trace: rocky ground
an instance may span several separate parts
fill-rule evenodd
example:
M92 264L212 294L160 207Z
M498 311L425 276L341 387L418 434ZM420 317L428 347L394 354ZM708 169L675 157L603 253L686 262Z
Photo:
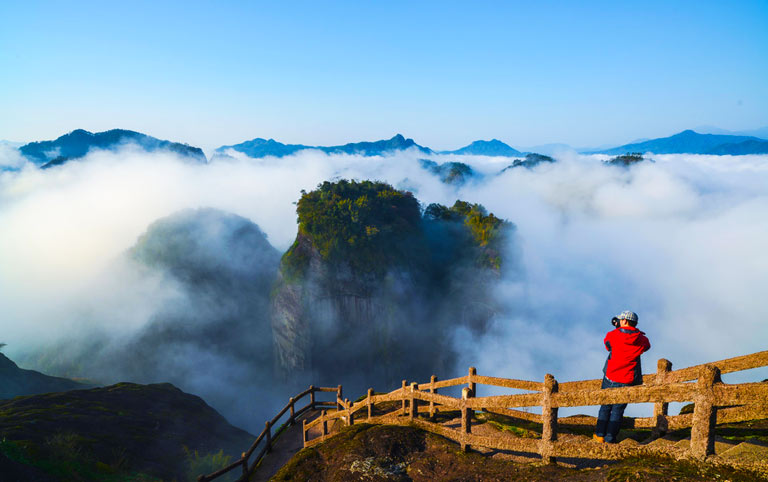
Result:
M557 465L543 465L536 455L490 450L461 452L458 445L444 438L412 427L361 424L341 429L340 434L314 447L302 450L279 471L273 480L312 480L316 481L359 480L430 481L434 480L491 481L523 480L536 481L564 480L569 481L666 481L673 480L750 482L768 479L765 462L768 457L768 420L718 426L717 456L704 463L684 457L689 431L684 430L671 433L650 443L650 432L646 430L622 430L621 438L624 445L651 444L659 448L655 454L631 457L618 461L575 459L560 459ZM503 417L477 414L472 433L502 430L512 436L540 438L540 425L516 421ZM591 427L563 427L560 437L578 443L593 443L587 437ZM445 414L443 423L452 423L450 414Z

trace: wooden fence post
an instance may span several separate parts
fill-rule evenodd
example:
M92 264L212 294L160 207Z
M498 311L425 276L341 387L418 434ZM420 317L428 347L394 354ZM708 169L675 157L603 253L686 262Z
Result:
M471 434L471 417L472 409L467 406L467 400L475 396L469 387L462 388L462 401L460 406L461 410L461 438L460 443L462 451L468 451L470 448L466 435Z
M326 416L326 410L321 411L322 427L322 436L324 436L328 435L328 426Z
M668 430L668 402L658 402L654 404L653 414L655 421L655 425L652 431L654 438L662 437ZM654 381L654 385L663 385L666 381L667 373L671 371L672 363L668 360L662 358L657 361L657 373Z
M341 411L342 410L342 406L340 402L341 402L343 393L342 392L342 385L338 385L337 390L337 398L336 403L337 407L337 411Z
M243 456L242 461L242 466L243 480L247 480L248 468L248 463L247 461ZM241 454L244 456L245 454L246 453Z
M719 369L712 365L704 365L702 369L697 384L697 394L694 401L694 410L692 422L690 450L693 456L702 460L708 456L714 454L714 433L717 412L713 387L715 383L719 381Z
M543 463L552 464L557 461L553 455L554 449L553 442L557 440L557 428L558 408L552 407L552 394L558 392L558 385L553 375L546 373L542 393L542 438L540 448L540 452Z
M474 378L477 374L476 368L474 367L469 367L468 374L468 380L467 378L468 387L471 391L473 395L473 397L477 396L476 388L476 384L474 380Z
M311 410L315 410L315 390L313 385L310 385L309 389L310 391L310 404Z
M410 407L409 418L412 420L418 417L418 401L415 397L415 393L417 389L417 382L412 382L410 386Z
M369 422L372 416L372 402L373 392L374 394L373 388L369 388L368 391L367 398L368 418Z
M266 421L265 423L266 437L266 453L269 453L271 450L271 425L270 421Z
M287 423L291 424L294 422L295 414L295 407L294 405L295 401L293 397L289 397L290 411L290 415L289 422Z
M302 419L302 423L303 441L303 446L306 448L308 440L308 433L306 427L306 419Z
M347 399L345 399L345 404L348 408L347 407L348 415L348 426L350 426L354 424L354 414L352 410L354 404L352 403Z
M434 386L437 381L437 377L436 375L432 375L430 381L430 393L433 394L437 393L437 389ZM430 418L434 417L435 413L435 405L433 400L430 400L429 407L429 414Z
M407 382L406 380L402 380L402 387L401 385L402 393L402 407L403 415L407 414L406 407L406 386Z

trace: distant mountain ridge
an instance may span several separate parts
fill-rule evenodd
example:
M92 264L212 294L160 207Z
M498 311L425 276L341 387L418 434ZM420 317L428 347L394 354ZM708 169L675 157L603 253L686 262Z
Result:
M240 152L254 158L261 158L269 156L280 157L291 155L301 150L313 148L311 146L296 144L284 144L271 139L256 138L238 144L218 147L215 152L221 154L226 154L226 151L230 149Z
M92 149L96 148L101 149L113 150L127 143L133 143L150 152L165 150L179 154L199 163L206 163L207 159L202 149L185 144L163 140L138 132L121 129L114 129L102 132L94 133L81 129L77 129L54 140L32 142L19 147L21 154L32 162L44 168L60 165L70 160L83 157Z
M741 142L721 145L709 150L707 154L724 155L737 155L760 154L764 154L768 153L768 140L754 139L749 139Z
M672 136L628 144L609 149L587 151L583 152L587 154L597 153L617 155L633 152L643 153L650 152L657 154L706 154L729 155L760 154L768 154L768 141L750 136L741 136L714 134L701 134L691 130L686 130Z
M89 386L70 379L50 376L44 374L33 370L20 369L14 362L0 352L0 399L10 399L18 396L71 390L78 389L89 388Z
M521 156L524 154L503 142L496 139L493 139L489 141L481 140L475 141L468 145L459 149L451 151L440 151L441 154L474 155L495 156L512 157Z
M330 154L354 154L366 156L375 156L406 149L415 148L420 152L426 154L432 154L433 150L419 145L412 139L407 138L397 133L394 137L385 140L357 142L334 146L312 146L300 144L284 144L271 139L256 138L239 144L219 147L215 152L221 155L226 155L226 151L230 149L240 152L254 158L261 158L269 156L280 157L290 155L302 150L311 149L318 150Z
M761 139L768 140L768 125L760 128L734 131L720 128L713 126L700 126L693 129L695 131L704 134L713 134L736 135L757 137Z
M341 154L371 156L380 156L411 149L426 155L471 155L501 157L523 157L530 152L542 152L549 154L572 150L570 146L563 144L552 144L519 150L497 139L474 141L460 149L436 151L400 134L396 134L393 138L374 141L363 141L331 146L316 146L301 144L286 144L272 139L256 138L233 145L225 145L216 149L212 159L228 158L230 149L254 158L290 156L304 150L315 150L330 154ZM174 152L199 163L208 163L207 159L202 149L185 144L160 139L138 132L122 129L93 133L79 128L54 140L32 142L19 146L7 142L1 143L19 151L23 157L42 168L49 168L84 156L92 149L114 150L126 144L135 144L148 152L165 151ZM768 140L748 135L738 135L714 133L700 133L689 129L668 137L652 139L641 139L621 146L577 149L583 154L602 154L619 155L633 152L663 154L702 154L727 155L768 154ZM721 129L707 128L719 132L729 132ZM747 132L763 132L766 128Z

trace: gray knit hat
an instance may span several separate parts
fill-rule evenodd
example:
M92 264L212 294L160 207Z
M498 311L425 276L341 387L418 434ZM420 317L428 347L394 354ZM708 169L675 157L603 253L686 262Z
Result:
M616 317L620 320L625 320L633 322L637 323L638 319L638 315L635 313L631 311L624 311Z

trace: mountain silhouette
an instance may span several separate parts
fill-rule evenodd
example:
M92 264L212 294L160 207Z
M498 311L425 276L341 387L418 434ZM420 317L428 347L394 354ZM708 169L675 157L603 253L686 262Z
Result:
M514 157L523 155L523 153L496 139L489 140L491 141L479 140L475 141L468 145L459 149L452 151L441 151L442 154L473 155L496 156Z
M722 135L712 134L700 134L690 129L668 137L654 139L624 145L609 149L588 151L585 153L598 153L618 155L633 152L642 153L651 152L657 154L676 154L680 153L699 154L727 154L736 155L749 153L754 154L768 153L768 141L749 136Z
M58 391L62 391L86 388L89 386L71 379L49 376L39 372L31 370L21 369L11 360L0 352L0 399L8 399L24 395L30 395Z
M344 154L370 156L376 156L411 148L415 148L419 151L426 154L434 153L431 149L419 145L412 139L397 134L390 139L375 141L366 141L334 146L311 146L299 144L284 144L271 139L258 138L241 143L216 149L216 153L221 156L226 156L226 151L230 149L240 152L254 158L261 158L269 156L280 157L291 155L301 150L314 149L330 154Z
M135 144L149 152L164 150L177 153L196 162L203 163L207 162L205 155L200 148L160 139L137 132L128 130L118 129L95 133L81 129L77 129L54 140L33 142L21 146L19 150L27 159L43 168L47 168L63 164L70 160L80 158L84 156L93 149L114 150L126 144Z

